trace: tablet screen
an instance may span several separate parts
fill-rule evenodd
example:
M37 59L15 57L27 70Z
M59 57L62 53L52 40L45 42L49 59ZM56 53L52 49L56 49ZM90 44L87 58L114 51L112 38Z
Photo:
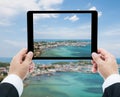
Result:
M89 12L84 13L78 12L56 12L49 12L51 11L45 12L39 12L38 13L34 12L32 14L32 23L33 31L32 33L33 37L32 42L33 40L33 47L32 47L34 54L34 58L49 59L49 58L52 59L67 59L76 58L78 59L82 58L86 59L87 58L91 58L92 46L92 30L93 26L92 21L92 17L93 13Z

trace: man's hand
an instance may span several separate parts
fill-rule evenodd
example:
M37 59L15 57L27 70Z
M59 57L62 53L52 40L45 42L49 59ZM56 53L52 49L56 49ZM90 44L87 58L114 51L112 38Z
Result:
M15 74L19 76L23 81L25 77L26 77L27 73L31 72L34 68L34 63L32 61L33 53L32 52L28 52L27 54L27 49L23 49L15 56L14 56L10 64L9 74Z
M92 58L93 58L92 62L93 66L92 68L92 72L97 73L95 72L99 72L101 76L105 79L112 74L119 74L118 67L118 65L117 64L114 56L105 50L103 49L99 49L98 51L98 55L97 53L92 53Z

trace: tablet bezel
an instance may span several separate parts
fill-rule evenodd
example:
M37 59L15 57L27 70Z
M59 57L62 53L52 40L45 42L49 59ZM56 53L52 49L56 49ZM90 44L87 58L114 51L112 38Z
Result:
M69 13L78 13L76 14L83 13L90 13L91 15L91 53L93 52L97 52L97 34L98 20L98 15L97 11L93 11L87 10L89 11L74 10L70 10L68 11L28 11L27 14L27 29L28 37L27 35L28 41L28 51L30 51L34 52L34 45L33 32L34 34L33 29L33 25L34 27L33 22L33 14L48 14L48 13L52 14L56 14ZM33 59L63 59L61 60L68 59L92 59L91 55L90 57L33 57Z

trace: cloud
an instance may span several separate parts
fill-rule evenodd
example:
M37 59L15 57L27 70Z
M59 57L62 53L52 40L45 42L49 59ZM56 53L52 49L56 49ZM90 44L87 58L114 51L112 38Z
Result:
M120 37L119 39L120 33L120 26L116 26L118 25L116 24L111 26L104 28L106 29L101 29L103 30L99 31L98 35L99 33L98 37L99 35L99 40L98 38L99 42L98 40L99 47L103 48L107 50L117 57L119 57L120 59L120 48L119 50L120 46Z
M62 4L63 0L4 0L0 1L0 10L1 8L0 15L1 13L0 18L0 20L3 20L3 18L6 22L6 24L8 20L10 23L11 18L12 18L17 15L20 15L21 13L25 13L29 10L51 10L49 9L53 10L57 9L59 4ZM0 24L4 26L4 24L2 23Z
M43 39L90 39L91 38L90 25L88 24L84 25L79 26L70 28L68 27L64 27L52 28L48 28L50 27L42 28L45 30L41 30L35 31L34 38L36 39L40 39L38 38Z
M3 16L9 16L7 17L12 16L13 16L21 12L21 11L32 10L32 9L35 10L39 10L40 9L38 5L35 1L36 0L18 0L20 1L16 0L10 0L12 1L6 0L2 0L4 1L0 1L0 5L1 13ZM10 4L11 1L12 4Z
M94 6L93 5L90 9L89 7L89 10L96 10L98 9ZM102 16L102 12L100 11L98 11L98 17L101 17Z
M79 17L76 16L78 15L74 15L70 17L70 16L65 17L64 20L69 20L73 22L77 21L78 19L79 21Z
M0 53L0 57L11 57L17 54L20 49L27 47L26 42L22 41L8 40L1 40L1 42L0 49L1 49Z
M109 30L105 32L104 36L105 35L109 37L111 37L116 36L114 37L120 36L120 28L115 28L117 29L111 29L109 32Z
M119 39L120 33L120 26L117 24L113 25L112 25L104 29L103 29L100 31L99 32L103 33L98 36L103 37L107 40L105 41L120 41L120 37Z
M73 31L67 30L69 31L61 31L63 32L59 31L56 33L55 31L53 32L48 31L50 32L37 32L37 34L35 36L36 39L90 39L90 37L89 33L86 32L82 33L84 31L80 31L80 33L77 33ZM67 36L66 37L66 35L67 35Z
M11 26L13 24L11 23L7 20L6 19L2 19L0 22L0 26L5 26L3 27Z
M34 20L42 19L51 18L57 18L58 16L58 14L34 14L33 19L34 17Z
M53 10L53 6L55 6L63 3L63 0L40 0L38 4L39 4L39 6L43 9Z
M5 40L1 40L1 45L0 46L1 50L0 53L0 57L11 57L17 54L20 49L27 47L27 45L26 41L22 41L16 40L18 41L14 40L7 39Z
M8 45L9 45L13 47L18 47L19 48L26 47L25 44L26 46L25 42L18 41L10 40L4 40L5 44Z
M90 10L97 10L95 6L94 6L89 9Z
M104 41L99 41L99 46L97 47L102 48L103 48L107 50L109 52L113 54L116 58L120 58L120 48L119 50L120 46L120 43L119 42L115 42L115 40L112 44L112 42L108 42L106 41L105 43L105 39Z

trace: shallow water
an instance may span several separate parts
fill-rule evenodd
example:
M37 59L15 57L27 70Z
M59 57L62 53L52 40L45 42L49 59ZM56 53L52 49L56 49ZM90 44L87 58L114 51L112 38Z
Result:
M102 95L102 90L101 86L103 81L101 77L99 75L95 74L90 74L70 72L62 73L63 72L59 73L55 73L54 75L50 76L45 75L40 77L40 76L35 77L30 79L30 85L25 88L23 93L22 97L101 97Z
M89 44L85 46L60 46L53 48L48 48L44 50L40 56L43 57L90 57L91 55L91 44ZM49 43L50 42L64 41L68 41L65 39L59 39L61 40L57 39L36 39L33 41L38 42L44 42L42 41L47 42ZM85 39L77 40L73 40L69 39L72 41L81 42L91 42L91 40L87 39L89 40Z
M43 57L47 56L48 58L48 56L51 57L56 57L54 56L59 57L90 57L91 53L91 47L92 46L88 45L83 47L79 47L73 46L75 47L71 46L61 46L59 47L46 49L40 56Z

